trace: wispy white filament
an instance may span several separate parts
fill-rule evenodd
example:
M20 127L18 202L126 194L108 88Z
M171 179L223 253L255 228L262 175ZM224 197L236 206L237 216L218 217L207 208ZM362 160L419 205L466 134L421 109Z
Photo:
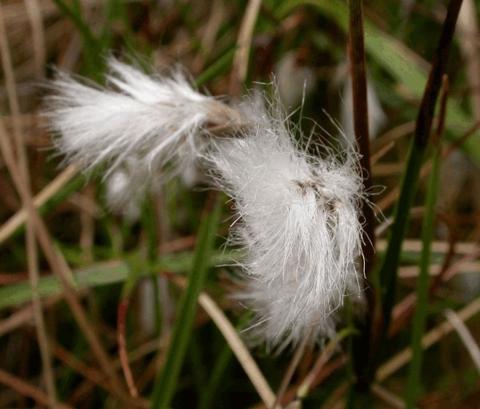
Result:
M316 84L316 77L314 69L307 65L300 63L297 53L293 51L289 51L279 60L275 66L275 73L279 96L284 106L289 109L293 109L297 107L301 104L303 98L306 97L314 91Z
M235 201L237 217L232 238L246 248L248 256L243 266L248 276L247 288L239 297L257 313L257 320L252 326L254 334L274 347L297 342L307 336L314 338L321 334L327 334L334 328L335 312L342 304L347 292L358 294L359 287L357 267L360 258L362 226L358 219L358 202L362 194L362 181L357 170L357 156L353 145L345 141L342 158L330 151L322 158L308 155L305 150L296 145L284 118L278 112L273 116L257 103L246 115L255 119L254 124L241 138L220 141L210 158L217 173L218 183Z
M115 213L126 218L128 221L137 221L140 217L141 207L147 190L155 192L157 187L154 178L150 178L148 169L133 158L129 158L122 166L112 171L106 180L106 201L111 210Z
M133 156L140 165L152 170L156 174L166 171L166 165L171 164L174 170L194 160L205 144L205 135L209 133L207 128L213 128L217 125L224 125L236 120L234 111L212 97L203 95L194 90L188 81L178 71L169 77L149 76L114 59L109 59L110 72L107 78L107 88L101 88L82 83L62 73L52 85L57 94L49 98L49 108L46 114L50 121L51 127L61 135L56 141L58 148L72 160L88 168L105 162L112 171Z

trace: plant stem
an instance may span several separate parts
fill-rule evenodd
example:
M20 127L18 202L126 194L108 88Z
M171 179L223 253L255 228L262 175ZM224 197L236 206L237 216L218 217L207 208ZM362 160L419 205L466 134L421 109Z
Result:
M362 0L348 0L349 12L349 48L350 64L353 98L353 107L354 127L356 140L361 156L360 163L365 192L369 190L372 185L370 159L370 148L368 118L367 83L365 61ZM368 305L367 314L363 322L358 324L361 330L359 338L353 345L353 356L357 387L363 390L368 389L370 375L366 372L370 355L372 319L376 304L373 286L369 281L370 273L374 264L375 254L375 219L373 211L366 199L361 202L361 217L364 222L362 254L364 263L365 291Z
M168 408L174 393L178 378L188 345L197 307L197 301L199 294L203 287L208 269L209 265L209 261L221 212L221 200L216 196L214 208L206 215L201 223L198 235L198 239L194 256L193 267L189 277L188 286L180 302L179 310L174 327L172 336L169 348L166 354L167 358L165 364L155 382L152 398L151 408L158 409L164 409Z
M70 6L63 0L53 0L56 5L62 13L70 19L81 35L84 47L85 59L86 67L89 75L97 81L101 81L101 75L104 70L104 64L101 56L102 52L99 41L93 33L88 24L83 19L79 5L74 3Z
M417 303L414 316L411 342L412 356L406 392L406 409L413 409L420 390L420 375L421 371L423 354L422 339L425 328L428 308L429 278L429 272L431 253L431 243L433 239L435 223L435 206L437 197L439 181L439 171L441 159L441 147L440 138L443 132L446 109L447 93L447 82L445 79L444 86L444 90L441 101L440 118L438 129L436 134L432 162L432 169L429 180L425 210L425 216L422 227L422 247L420 263L420 271L417 280Z
M198 409L205 409L212 408L215 396L221 384L224 377L225 372L233 356L232 350L226 342L218 354L212 369L210 377L208 381L205 386L205 391L203 395L200 400L199 404Z

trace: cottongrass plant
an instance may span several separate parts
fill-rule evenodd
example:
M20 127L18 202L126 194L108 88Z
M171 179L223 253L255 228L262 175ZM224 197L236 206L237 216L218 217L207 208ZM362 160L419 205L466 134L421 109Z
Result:
M101 163L106 164L106 174L112 178L111 201L122 203L136 200L142 193L144 180L157 180L169 173L177 173L200 160L210 169L214 182L235 201L236 219L232 226L231 243L246 248L246 258L241 262L245 280L237 297L255 311L256 317L250 331L254 339L264 341L272 348L281 348L307 337L311 340L334 333L336 312L342 306L346 294L359 295L360 286L357 272L361 263L362 226L359 220L359 201L364 196L355 146L348 138L342 137L341 149L323 149L321 154L312 154L314 146L302 138L295 137L278 101L268 104L264 97L257 95L233 106L195 91L184 76L177 73L168 77L150 76L111 58L106 88L91 87L62 73L54 83L55 95L50 98L48 116L53 129L60 134L55 145L70 159L89 169Z
M138 218L143 195L148 191L158 191L164 181L177 173L188 175L197 167L196 160L208 144L208 140L213 134L226 132L238 125L241 119L236 111L217 99L197 92L179 69L172 71L169 76L148 75L111 57L108 61L109 72L105 88L83 82L65 73L60 73L51 86L54 92L47 100L46 116L53 131L61 135L55 142L57 149L66 155L66 159L88 170L100 164L105 165L106 193L107 203L113 211L133 220Z

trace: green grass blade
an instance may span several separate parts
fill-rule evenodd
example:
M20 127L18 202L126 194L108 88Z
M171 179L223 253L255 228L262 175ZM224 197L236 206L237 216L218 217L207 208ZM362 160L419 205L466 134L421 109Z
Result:
M381 298L383 301L383 313L386 327L388 327L390 314L392 310L395 299L396 281L397 277L396 272L400 260L402 243L408 226L410 211L416 192L416 188L424 154L424 150L419 147L412 138L406 168L402 178L400 195L395 208L393 216L394 222L391 228L388 238L388 245L382 260L378 275L381 289Z
M104 63L102 57L102 49L99 41L93 33L88 25L82 17L80 8L74 4L71 6L67 5L64 0L53 0L56 5L61 11L66 16L70 19L77 29L81 36L83 41L85 56L85 66L88 75L98 81L101 79L104 68Z
M211 371L211 375L205 387L198 406L198 409L208 409L214 407L214 403L216 395L224 379L224 374L227 369L230 362L233 357L233 352L231 348L222 336L221 342L224 344L221 351L217 356L215 363ZM244 328L251 319L250 312L246 312L238 321L235 329L239 332Z
M217 198L214 208L203 220L200 225L197 244L195 251L192 270L190 274L187 288L180 302L179 310L174 327L170 345L166 355L167 357L165 364L161 372L157 377L153 390L151 407L157 409L164 409L168 408L176 387L177 381L187 348L194 320L197 307L197 298L203 286L207 273L217 227L220 219L221 211L221 200Z
M210 378L206 386L198 407L198 409L208 409L213 407L212 405L214 401L216 393L220 385L221 385L224 374L233 356L233 353L230 347L226 342L221 351L218 355L212 370Z
M94 264L86 268L79 269L74 271L74 280L78 289L109 285L121 283L127 280L131 269L137 269L134 263L116 262L111 261ZM19 283L11 284L0 287L0 311L5 308L10 307L14 307L31 300L31 287L27 281ZM174 273L181 273L192 270L193 262L193 256L191 252L161 256L163 258L153 266L154 271L168 271ZM62 287L56 278L52 276L45 276L40 278L38 287L39 297L46 297L60 295L62 294ZM242 253L236 252L217 251L213 253L208 261L208 266L220 265L232 262L240 257ZM138 278L152 277L150 271L143 270L138 273Z
M232 47L227 49L224 54L219 57L212 65L207 68L196 78L195 83L197 86L201 86L226 71L231 64L236 48Z
M435 206L437 198L439 182L439 173L441 153L441 148L437 145L433 155L432 164L432 169L429 180L425 210L425 216L422 228L422 246L419 275L417 281L417 302L413 322L412 337L411 341L412 357L410 366L406 392L406 405L407 409L414 407L420 388L420 376L422 365L423 356L422 339L425 328L428 306L429 271L431 255L431 244L434 235L435 221Z
M126 280L128 275L128 268L126 264L120 262L114 263L110 262L97 264L88 268L78 270L74 272L74 280L77 289L108 285ZM20 282L22 283L11 284L0 288L0 310L9 307L13 307L28 301L31 299L31 288L28 282ZM38 289L38 293L40 297L46 297L50 296L61 295L63 291L62 287L58 280L52 276L43 277L39 280Z
M93 288L98 286L111 285L121 283L127 280L132 264L115 261L109 261L93 264L86 268L79 269L74 271L74 278L79 288ZM27 282L20 282L22 283L11 284L0 287L0 311L5 308L10 307L14 307L23 303L28 302L31 298L31 288ZM191 270L193 263L193 256L192 252L185 252L167 255L163 255L161 259L153 265L153 271L166 271L180 274ZM40 278L39 285L39 293L40 297L46 297L50 296L61 295L62 291L61 287L57 279L52 276L45 276ZM243 255L242 251L214 251L209 261L209 266L223 265L232 263L242 259ZM402 252L403 259L411 263L417 262L418 257L416 252ZM140 272L140 278L151 277L151 272L144 270ZM431 255L440 261L441 253L435 253ZM65 247L62 245L62 252L66 252Z
M73 5L72 7L67 5L64 0L53 0L57 7L73 22L77 29L81 34L87 46L93 46L96 42L95 37L87 24L83 21L79 7Z

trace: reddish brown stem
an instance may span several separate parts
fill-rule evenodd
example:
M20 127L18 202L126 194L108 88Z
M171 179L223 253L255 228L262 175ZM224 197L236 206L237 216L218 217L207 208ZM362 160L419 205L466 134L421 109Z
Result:
M118 306L117 315L117 336L119 352L119 357L123 373L131 396L135 398L138 398L138 393L133 377L129 363L126 342L125 334L126 330L126 320L128 309L130 299L127 297L121 300Z
M360 162L364 188L368 192L372 185L371 174L369 133L368 120L367 85L365 59L362 0L349 0L349 45L350 67L353 95L353 115L356 140L361 156ZM372 325L376 303L373 286L368 279L373 267L375 258L375 216L367 200L361 202L361 216L363 220L364 227L362 240L363 244L362 252L364 261L365 291L368 305L366 317L360 324L361 335L354 345L353 351L354 365L358 385L363 389L368 387L369 376L366 372L370 358L370 353Z

